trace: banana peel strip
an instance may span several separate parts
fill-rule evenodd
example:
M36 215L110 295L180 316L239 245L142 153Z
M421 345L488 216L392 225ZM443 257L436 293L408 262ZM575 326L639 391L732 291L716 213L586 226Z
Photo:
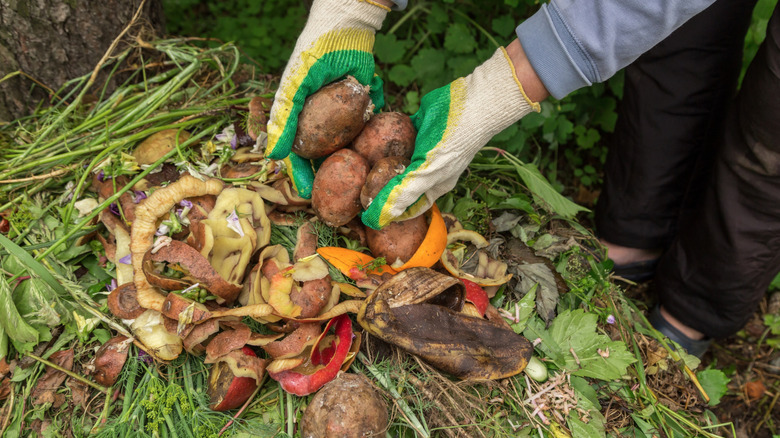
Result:
M461 229L448 233L447 238L447 249L440 255L440 260L445 269L452 275L458 278L469 280L483 287L490 286L498 286L507 282L512 278L512 274L507 274L507 264L490 258L482 249L488 246L488 241L478 233L470 230ZM464 263L463 257L466 250L465 245L458 242L465 242L473 244L477 251L473 256L478 257L478 264L474 273L467 272L461 267Z
M465 380L488 380L505 378L519 373L526 367L534 348L528 340L512 331L480 317L474 317L437 304L430 304L430 299L452 287L452 280L463 286L458 280L425 268L412 268L401 273L383 284L366 300L358 313L357 321L368 332L413 354L417 355L438 369Z
M154 235L157 229L157 219L168 212L175 204L188 197L219 194L223 188L223 183L216 179L210 179L203 181L189 175L184 175L178 180L165 187L155 191L142 203L138 205L135 212L136 216L131 231L131 241L130 246L133 271L133 281L136 287L138 301L141 306L147 309L161 310L165 297L148 282L143 271L143 259L146 252L152 248L154 241Z

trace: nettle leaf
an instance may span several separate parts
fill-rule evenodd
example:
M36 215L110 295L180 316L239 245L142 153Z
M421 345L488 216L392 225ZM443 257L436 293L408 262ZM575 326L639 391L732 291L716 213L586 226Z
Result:
M470 29L463 23L455 23L448 27L445 35L444 46L446 49L456 53L472 53L477 47L477 42L472 34Z
M508 14L492 19L492 28L494 32L500 35L505 37L513 34L517 24L513 18Z
M378 60L385 63L391 64L400 61L408 49L412 46L413 42L409 40L398 40L395 34L385 34L381 33L376 35L375 46L375 53Z
M628 352L624 343L619 341L613 341L606 335L597 333L597 314L587 313L580 308L573 311L568 310L558 315L551 324L549 330L544 330L539 323L532 325L529 321L526 337L533 339L540 336L542 343L538 347L551 357L559 368L569 371L573 375L604 380L613 380L621 378L625 373L628 366L637 360L634 356Z
M727 386L730 380L721 370L713 369L708 369L696 373L697 378L702 387L710 398L709 405L714 406L718 404L727 391Z

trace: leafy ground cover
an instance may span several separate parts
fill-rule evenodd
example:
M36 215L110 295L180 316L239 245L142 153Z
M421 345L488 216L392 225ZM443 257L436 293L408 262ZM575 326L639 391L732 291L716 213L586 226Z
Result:
M247 406L224 413L211 411L206 392L210 367L198 356L183 355L168 364L152 360L136 345L131 346L117 383L109 387L95 383L93 358L101 345L128 327L108 312L105 297L118 271L94 236L108 233L95 219L156 167L136 167L128 156L140 142L158 130L183 128L193 136L160 159L194 171L208 171L208 160L230 160L231 150L204 152L227 127L245 124L247 103L252 96L272 97L274 78L264 69L241 65L239 50L231 44L204 49L182 39L139 43L100 67L123 79L123 85L111 93L86 77L75 79L51 98L50 106L29 117L0 127L0 214L5 228L0 257L4 278L0 285L0 426L3 436L299 436L298 422L311 397L292 396L267 377ZM613 278L590 231L579 223L588 213L557 195L563 184L551 187L538 169L548 174L552 167L534 153L511 144L556 141L557 124L568 117L556 115L552 123L543 118L530 138L498 138L478 156L454 192L439 200L439 207L491 240L495 256L507 262L514 277L491 301L515 331L536 342L535 352L550 373L547 381L537 382L524 374L494 382L460 382L434 370L424 362L367 335L349 372L367 375L382 392L390 407L391 425L387 436L683 436L772 436L778 434L778 369L776 348L780 338L776 295L769 295L755 319L733 338L718 341L702 362L674 352L666 340L651 329L642 315L654 303L650 284L632 285ZM446 34L431 34L420 43L414 37L420 29L411 27L404 36L378 43L380 61L411 66L416 52L428 44L447 50ZM126 178L113 194L82 216L76 203L95 196L88 187L101 168L104 174ZM388 77L391 105L406 112L414 109L414 96L425 87L423 78L404 85L399 72ZM410 12L392 35L416 22L419 27L443 11L426 4ZM271 241L292 249L295 228L275 226ZM477 42L501 28L500 20L491 31L478 32L463 24ZM410 58L394 60L392 45L400 42ZM580 125L574 123L564 143L571 144ZM567 106L554 102L545 117ZM447 18L460 16L444 4Z

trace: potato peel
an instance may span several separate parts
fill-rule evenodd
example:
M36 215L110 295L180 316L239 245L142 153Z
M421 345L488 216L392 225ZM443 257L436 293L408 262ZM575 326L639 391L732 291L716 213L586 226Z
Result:
M150 250L144 257L144 271L150 283L165 288L168 283L161 280L169 280L168 278L153 273L149 262L160 262L177 263L187 271L189 279L185 282L190 285L196 282L211 293L219 298L217 302L230 304L237 298L242 289L240 285L230 283L221 277L201 253L183 242L172 241L169 245L152 254ZM182 281L179 279L169 279L175 281Z
M133 274L133 279L137 292L137 300L143 308L161 310L165 297L148 282L143 271L143 258L146 252L152 247L157 226L156 219L167 213L175 205L185 198L196 196L215 195L221 192L223 188L223 183L216 179L210 179L203 181L189 175L184 175L178 180L165 187L155 191L141 204L137 207L135 212L136 216L131 231L131 241L130 246L132 258Z

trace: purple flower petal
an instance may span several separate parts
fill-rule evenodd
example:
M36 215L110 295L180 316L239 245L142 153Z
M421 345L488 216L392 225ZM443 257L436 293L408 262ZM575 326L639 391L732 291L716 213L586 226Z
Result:
M103 170L100 170L98 174L97 175L97 180L100 182L104 182L105 176L105 174Z
M236 149L237 145L237 136L233 136L230 141L230 144L232 149Z
M131 255L129 254L119 259L118 262L124 264L131 264Z
M134 203L138 203L142 200L147 198L147 196L145 192L141 191L133 191L132 196L133 201Z
M110 212L117 216L121 216L118 206L116 203L111 203L109 206L109 208Z
M137 356L139 360L147 364L151 364L154 360L151 355L150 355L143 350L138 349L138 355L139 356Z
M187 208L191 209L193 206L192 202L186 199L183 199L180 203L181 206Z
M110 283L106 286L107 291L110 292L116 289L117 288L117 284L116 279L112 279Z
M614 316L610 314L607 318L607 321L605 321L609 324L615 324L616 320Z

